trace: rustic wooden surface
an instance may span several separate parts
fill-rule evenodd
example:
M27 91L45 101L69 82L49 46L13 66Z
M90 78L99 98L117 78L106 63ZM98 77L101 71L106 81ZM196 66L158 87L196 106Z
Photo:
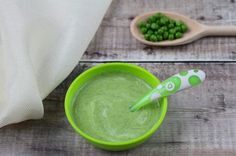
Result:
M180 0L176 1L170 0L114 0L104 19L101 26L82 59L81 63L76 67L69 77L48 96L44 101L45 115L43 119L39 120L32 120L9 126L0 129L0 155L6 156L11 155L48 155L52 156L67 155L98 156L121 155L139 156L143 155L148 156L154 155L165 156L197 156L201 155L208 156L236 156L236 38L217 37L213 38L206 38L184 46L161 48L148 47L139 43L132 38L129 32L129 24L131 19L137 14L142 12L156 10L156 9L174 11L188 15L192 18L207 24L236 24L236 1L232 0ZM123 61L135 63L147 69L161 79L164 79L180 70L194 68L200 68L207 72L207 78L203 85L197 87L183 92L169 98L169 107L167 115L163 124L157 133L149 140L144 144L134 149L122 152L109 152L97 149L76 134L69 124L65 116L64 109L64 98L67 88L74 78L87 68L108 61Z
M156 48L143 45L134 39L129 32L129 25L131 20L137 15L144 12L157 10L177 12L188 16L193 19L197 20L201 23L211 25L236 25L236 0L175 0L177 1L169 0L114 0L103 21L101 26L86 52L83 58L84 61L108 61L112 60L141 61L234 61L236 58L236 37L210 37L199 40L192 44L174 47Z

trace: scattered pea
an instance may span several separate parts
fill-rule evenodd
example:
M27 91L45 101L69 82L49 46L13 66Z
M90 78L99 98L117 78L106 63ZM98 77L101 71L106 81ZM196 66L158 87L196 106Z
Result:
M144 21L140 21L137 25L137 26L142 34L144 35L144 39L150 41L154 42L158 42L166 40L172 40L177 39L183 37L183 33L187 32L188 31L188 27L187 26L184 22L180 21L174 20L168 17L161 13L157 13L153 15L147 18L148 19Z

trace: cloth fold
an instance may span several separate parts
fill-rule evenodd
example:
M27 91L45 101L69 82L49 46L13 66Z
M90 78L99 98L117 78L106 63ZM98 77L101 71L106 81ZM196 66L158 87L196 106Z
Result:
M4 126L8 124L15 123L30 119L40 119L43 115L43 107L42 100L58 85L66 78L76 65L84 52L95 33L111 1L112 0L99 0L97 1L91 0L19 0L0 0L0 127Z

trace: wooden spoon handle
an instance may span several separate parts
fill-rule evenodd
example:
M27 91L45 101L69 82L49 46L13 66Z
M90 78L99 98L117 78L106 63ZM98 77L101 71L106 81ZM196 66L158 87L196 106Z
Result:
M205 26L205 31L204 35L207 36L236 36L236 26Z

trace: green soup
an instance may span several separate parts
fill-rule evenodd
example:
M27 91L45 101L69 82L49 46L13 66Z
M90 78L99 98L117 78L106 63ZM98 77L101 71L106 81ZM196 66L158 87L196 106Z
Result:
M74 119L78 127L85 133L93 137L104 141L115 142L125 141L136 138L142 135L152 128L152 127L157 121L159 116L157 103L154 103L147 106L136 112L129 112L129 106L146 93L151 89L150 85L143 80L131 74L117 71L118 72L114 72L104 73L94 77L87 83L83 87L79 89L74 100L73 107L73 113Z

